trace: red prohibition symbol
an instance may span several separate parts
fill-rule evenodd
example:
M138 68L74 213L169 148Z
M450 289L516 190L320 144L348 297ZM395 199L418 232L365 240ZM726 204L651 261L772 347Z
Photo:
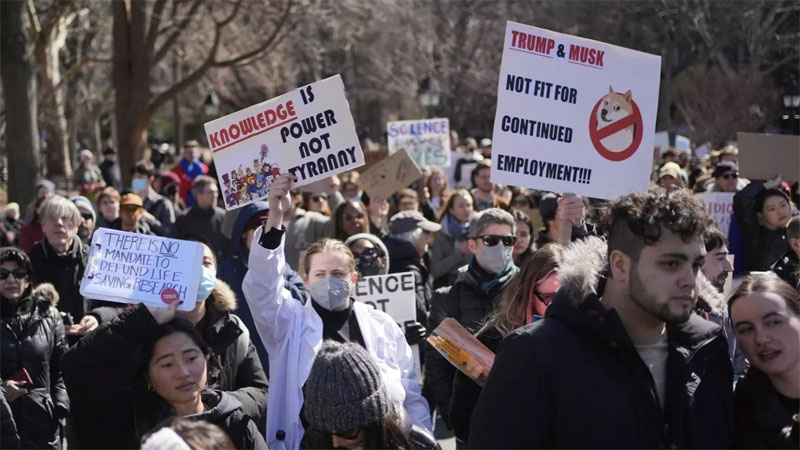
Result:
M592 143L599 154L608 160L615 162L624 161L633 155L637 150L641 144L643 133L643 125L641 113L636 103L631 99L631 103L633 110L631 114L598 130L598 121L596 115L598 108L605 97L602 97L592 109L589 122L589 135ZM634 133L631 144L626 148L619 151L613 151L608 148L600 141L631 126L634 125Z

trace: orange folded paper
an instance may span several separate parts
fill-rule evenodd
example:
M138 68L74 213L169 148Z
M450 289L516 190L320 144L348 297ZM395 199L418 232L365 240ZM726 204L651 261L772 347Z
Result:
M452 318L446 318L433 332L431 336L427 338L428 342L453 365L480 385L483 386L488 378L489 373L494 361L495 354L465 329L459 322Z

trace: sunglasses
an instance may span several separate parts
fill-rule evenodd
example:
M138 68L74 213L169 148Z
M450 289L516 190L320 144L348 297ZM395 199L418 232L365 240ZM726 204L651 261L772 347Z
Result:
M546 295L546 296L538 291L535 290L534 292L537 297L541 302L547 306L549 306L553 299L555 295L555 293L551 293Z
M726 179L734 179L738 178L738 174L736 173L728 173L721 175L721 178Z
M0 269L0 280L6 280L9 276L13 276L17 280L27 279L28 276L26 272L23 268L18 268L10 271L6 269Z
M346 440L353 440L357 439L360 429L358 428L353 428L353 429L337 431L331 431L331 434L339 437Z
M315 195L311 197L311 200L314 202L324 201L327 200L327 197L323 195Z
M352 221L356 219L362 219L366 217L364 213L357 213L356 215L348 214L344 214L344 219L348 221Z
M84 220L88 220L93 218L94 217L90 214L82 214L83 221Z
M481 236L472 239L481 239L484 244L489 247L496 246L501 240L504 246L509 247L513 246L517 240L517 236L486 235Z

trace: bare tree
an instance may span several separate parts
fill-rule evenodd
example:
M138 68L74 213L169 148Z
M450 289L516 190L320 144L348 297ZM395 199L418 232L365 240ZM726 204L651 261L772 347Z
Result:
M6 147L9 165L8 197L24 205L35 196L36 175L38 171L39 143L37 114L35 67L32 54L33 45L26 32L26 9L25 2L21 0L0 1L0 72L6 106L13 105L14 111L5 113L6 131Z
M263 56L278 43L284 31L289 27L293 6L293 0L216 2L169 0L156 0L152 2L117 0L111 3L113 22L113 82L115 94L116 137L123 177L127 179L129 172L135 161L143 157L147 147L147 126L156 111L183 90L199 81L209 70L247 64ZM178 45L191 56L187 70L182 79L155 92L151 81L166 56ZM234 33L231 26L236 21L248 30L247 34Z

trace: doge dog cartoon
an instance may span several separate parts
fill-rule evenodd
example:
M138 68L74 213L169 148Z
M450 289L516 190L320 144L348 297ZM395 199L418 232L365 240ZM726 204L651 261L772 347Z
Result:
M597 121L597 129L600 130L633 114L632 94L630 89L623 94L614 92L612 86L609 86L609 93L601 101L595 113ZM635 127L635 123L625 128L604 138L600 141L602 145L610 151L621 151L627 149L632 143L636 132Z

